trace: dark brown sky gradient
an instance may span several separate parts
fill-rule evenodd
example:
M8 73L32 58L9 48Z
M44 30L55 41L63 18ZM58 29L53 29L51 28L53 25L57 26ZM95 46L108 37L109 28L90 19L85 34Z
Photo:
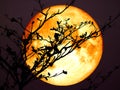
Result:
M102 58L100 63L98 67L95 72L90 76L93 77L95 76L98 71L102 72L102 74L106 74L108 71L112 70L115 66L116 65L120 65L120 18L113 23L111 28L110 28L105 32L103 37L104 41L104 50ZM100 26L100 27L106 23L110 15L113 19L119 12L120 14L120 0L76 0L74 4L73 5L78 7L84 10L90 14L97 22ZM22 17L24 20L24 25L26 25L29 21L31 17L32 16L30 16L33 9L34 8L39 8L39 6L36 1L38 0L0 0L0 24L3 25L7 25L12 27L11 25L8 21L4 16L6 14L7 14L11 17ZM47 84L38 80L33 82L32 82L28 85L25 88L25 90L65 90L80 90L82 86L83 87L87 87L86 82L87 81L84 81L81 83L68 87L58 87ZM118 69L97 89L95 90L120 90L120 69ZM42 0L45 8L52 5L63 4L70 1L71 0ZM21 34L22 31L17 31ZM1 44L1 40L0 42Z

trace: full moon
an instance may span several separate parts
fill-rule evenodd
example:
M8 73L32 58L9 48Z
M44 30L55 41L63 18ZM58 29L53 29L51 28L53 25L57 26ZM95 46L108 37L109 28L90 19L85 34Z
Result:
M67 74L62 74L55 77L50 78L49 77L47 81L45 78L40 79L43 81L50 84L58 86L67 86L76 84L84 80L94 72L98 65L101 59L102 54L103 50L103 40L101 34L100 36L93 38L91 38L86 41L79 46L82 48L78 48L64 57L54 63L52 67L49 67L42 72L40 72L44 75L48 75L48 72L52 75L59 73L64 70L67 71ZM38 33L44 38L49 39L49 36L53 37L55 32L51 31L50 29L57 26L57 21L63 21L69 18L70 18L69 22L67 22L71 25L76 25L76 27L80 25L81 22L90 21L92 21L93 22L95 27L96 27L96 30L100 30L99 27L94 19L87 13L81 9L73 6L69 6L64 12L55 16L51 18L47 21L44 24L40 29L39 27ZM40 12L39 12L32 18L26 27L25 34L24 38L28 38L29 33L30 34L27 30L31 31L29 32L33 32L36 30L40 23L40 21L41 19L41 24L43 20L44 22L45 15ZM67 6L65 5L55 5L57 6L52 6L49 8L47 8L42 11L44 13L48 12L48 17L55 13L59 11L59 12L63 10ZM95 30L95 28L91 26L89 25L85 25L85 26L79 29L77 34L80 35L86 32L89 33ZM31 44L28 46L32 47L33 45L35 49L36 48L41 47L41 46L46 44L47 43L39 40L32 40L32 42L28 42ZM37 57L36 53L29 58L27 59L26 64L30 66L30 70L32 68ZM29 55L32 51L32 49L30 48L29 49L26 53L26 55ZM34 24L32 24L33 22L34 20ZM39 21L38 18L40 19ZM49 12L48 10L49 9Z

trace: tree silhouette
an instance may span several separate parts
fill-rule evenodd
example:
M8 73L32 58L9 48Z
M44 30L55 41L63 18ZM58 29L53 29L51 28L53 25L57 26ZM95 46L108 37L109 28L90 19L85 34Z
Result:
M11 18L8 16L6 16L11 22L20 25L20 27L24 30L28 31L29 33L27 39L23 31L23 37L19 36L19 35L16 31L16 30L8 28L7 26L0 26L1 31L0 32L0 36L6 37L16 46L17 46L18 51L15 51L13 46L12 48L11 45L7 45L4 47L1 46L0 49L0 67L1 71L5 73L4 80L0 87L1 90L13 90L13 89L18 87L19 90L23 90L24 87L30 82L34 80L43 78L47 80L49 80L49 78L53 78L59 75L63 74L67 74L67 70L63 70L58 73L55 73L53 76L49 71L47 75L42 74L43 71L49 67L52 67L54 63L72 52L76 49L79 48L81 48L81 44L82 44L89 39L99 37L104 30L110 26L120 15L117 16L111 20L101 28L99 29L101 30L96 30L96 28L94 25L93 21L82 21L81 20L80 25L76 26L69 24L70 18L65 19L67 20L61 21L56 21L57 27L51 27L51 29L50 30L55 32L54 34L54 38L51 38L51 36L48 36L48 39L42 37L38 32L41 27L50 19L56 16L57 15L62 14L69 6L73 4L75 0L71 0L70 4L67 4L65 8L61 11L58 10L58 12L54 13L49 16L48 17L48 13L51 8L47 8L49 9L45 13L41 11L41 13L45 16L44 21L40 21L42 20L40 18L36 19L40 22L40 24L34 32L31 31L26 29L23 24L22 22L22 18L14 18L16 17ZM83 33L81 33L81 35L74 37L73 36L74 32L78 32L77 31L85 26L88 25L91 27L94 27L95 31L88 34L87 32ZM44 41L48 43L48 45L44 45L37 48L31 45L31 42L35 40ZM26 61L34 55L36 55L38 56L34 62L33 66L32 67L26 64ZM94 90L100 85L93 84L91 79L88 79L89 82L91 82L88 88L82 90ZM102 80L99 84L104 81L107 76L98 76L95 78L101 78ZM33 51L29 54L25 54L27 53L30 48ZM42 10L43 8L41 4L41 1L39 0L39 4ZM34 20L31 24L31 29L34 24ZM64 47L58 48L61 44L65 46L62 46ZM116 67L115 70L119 68L119 66ZM109 76L112 72L114 71L110 72L109 71Z

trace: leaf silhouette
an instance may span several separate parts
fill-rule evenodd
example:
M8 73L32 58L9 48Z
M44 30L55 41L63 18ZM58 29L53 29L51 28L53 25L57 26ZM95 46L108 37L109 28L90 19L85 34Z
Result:
M51 75L48 71L48 76L50 76Z
M63 70L63 73L66 74L68 74L66 73L68 72Z

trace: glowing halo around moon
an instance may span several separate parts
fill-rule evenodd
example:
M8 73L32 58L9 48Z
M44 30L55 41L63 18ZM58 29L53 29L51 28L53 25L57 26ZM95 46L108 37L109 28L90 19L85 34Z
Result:
M44 71L41 73L46 75L49 71L52 74L58 73L62 71L62 70L66 70L67 72L67 74L62 74L58 76L51 78L47 79L49 80L41 79L41 80L45 82L53 85L62 86L67 86L76 84L84 80L90 75L91 75L98 65L100 61L102 54L103 49L103 45L102 36L100 36L96 38L92 38L88 40L82 44L80 49L75 49L74 51L63 58L62 58L54 63L52 67L49 67ZM57 15L54 17L50 19L41 27L39 31L40 35L41 35L46 38L50 35L52 36L53 34L54 33L50 31L50 27L51 28L56 26L56 21L63 20L70 18L70 19L69 23L78 25L83 21L89 21L87 20L93 21L94 24L97 29L99 29L98 25L97 24L93 18L87 13L79 8L73 6L69 6L62 14ZM38 27L39 23L40 22L36 19L38 18L43 19L44 17L44 15L40 13L37 13L31 20L27 26L27 30L31 30L31 24L34 20L34 23L32 29L33 31ZM57 6L52 6L49 11L48 16L59 10L62 10L67 6L63 5L55 5ZM94 29L87 25L79 30L79 34L82 33L87 32L85 31L90 32ZM31 68L36 57L35 54L33 57L29 58L26 62L30 67ZM42 44L41 43L40 41L34 41L30 44L37 48L38 47ZM25 30L26 39L29 33L26 31ZM44 9L43 12L47 12L45 11L49 9ZM31 49L29 50L28 50L27 54L29 53ZM43 41L42 43L44 43Z

